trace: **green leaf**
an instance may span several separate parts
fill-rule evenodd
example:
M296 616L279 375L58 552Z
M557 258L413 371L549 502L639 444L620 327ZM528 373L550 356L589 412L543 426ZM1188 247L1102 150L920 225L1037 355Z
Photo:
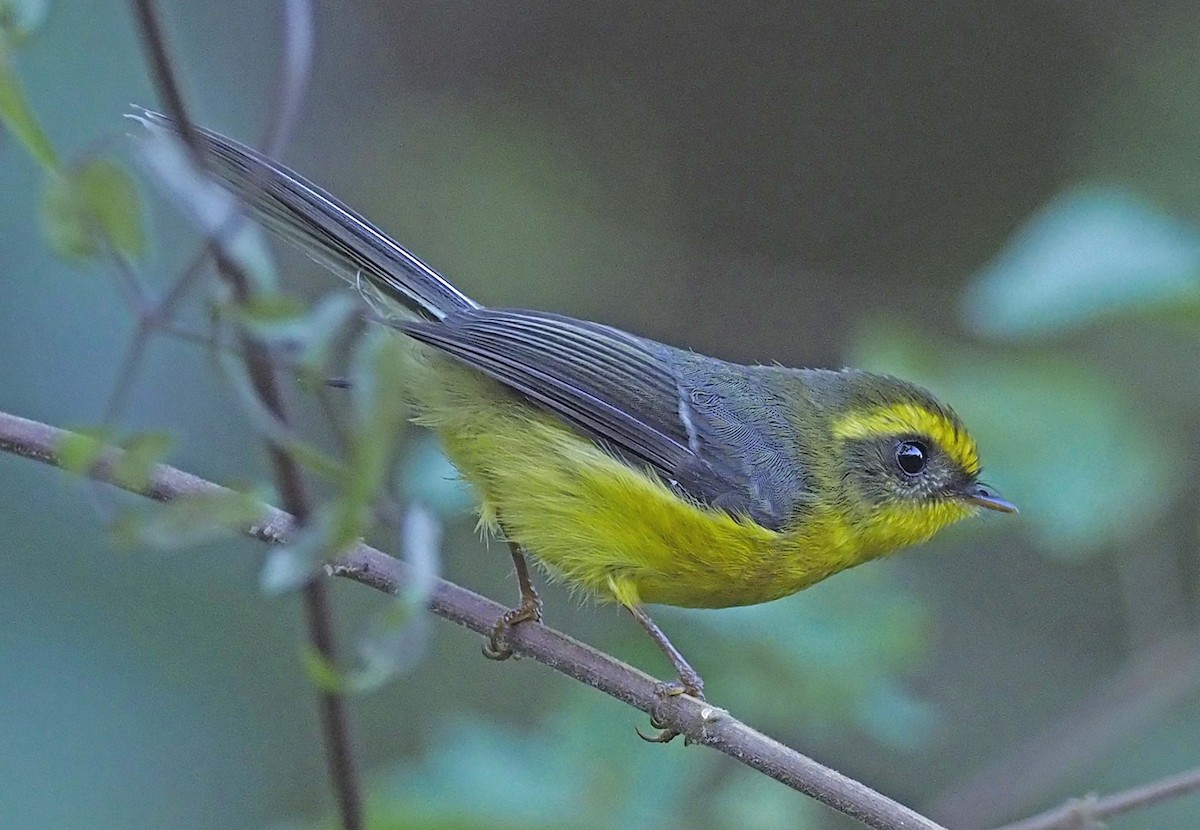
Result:
M288 294L272 293L256 295L245 302L233 307L238 320L256 333L260 330L270 332L273 328L282 324L293 324L302 319L305 312L305 305L298 297Z
M132 178L124 167L111 160L95 159L75 170L76 187L83 205L113 248L119 253L130 259L139 259L145 254L145 242L139 194Z
M90 259L99 253L89 215L77 189L75 178L52 171L46 178L39 208L39 214L43 233L52 250L62 257L73 260Z
M353 674L352 685L359 692L378 688L410 669L423 655L428 635L428 616L425 609L439 573L440 548L442 528L435 516L420 505L413 505L406 513L401 530L401 547L408 565L410 578L403 589L373 621L358 645L358 651L364 665Z
M963 313L970 330L989 337L1016 338L1046 336L1068 331L1112 316L1167 310L1200 311L1200 231L1119 189L1093 187L1061 194L1029 221L977 278L964 297Z
M50 5L49 0L0 0L0 33L9 44L18 45L22 43L43 25L48 14Z
M112 438L112 431L107 428L99 427L82 429L64 434L57 444L56 450L61 466L68 471L82 475L88 475Z
M106 529L115 548L125 550L135 550L143 545L142 536L142 530L147 521L145 513L139 510L130 509L121 511L114 520L109 522Z
M180 548L227 537L238 533L261 518L264 512L263 500L252 493L230 490L221 490L190 495L160 506L146 515L137 529L136 538L143 544L167 550Z
M303 661L306 671L314 685L322 692L333 694L345 694L351 690L343 672L313 648L309 647L303 651Z
M327 559L342 546L334 544L332 533L331 510L323 505L289 543L270 549L260 574L260 588L264 593L275 596L298 590L314 578Z
M154 467L166 454L172 445L173 439L169 434L158 432L142 432L134 435L122 442L125 452L116 460L113 470L114 480L124 487L134 490L143 490L147 486Z
M334 538L340 546L362 535L370 521L372 508L391 468L397 442L404 429L407 410L405 399L404 353L405 345L395 333L375 327L360 340L351 369L353 422L350 436L349 463L336 504Z
M48 171L53 171L59 168L58 156L27 103L13 69L4 52L0 49L0 122L26 149L40 165Z
M284 294L261 295L248 303L232 307L238 322L258 340L274 348L286 349L296 354L300 368L315 381L323 381L321 373L328 360L330 350L347 325L361 313L361 304L356 297L345 292L337 292L321 297L309 311L297 297Z
M52 248L60 255L70 259L89 259L104 251L106 241L115 251L131 259L141 258L145 249L139 197L132 179L122 167L114 162L97 159L64 174L52 173L47 178L40 207L43 230Z

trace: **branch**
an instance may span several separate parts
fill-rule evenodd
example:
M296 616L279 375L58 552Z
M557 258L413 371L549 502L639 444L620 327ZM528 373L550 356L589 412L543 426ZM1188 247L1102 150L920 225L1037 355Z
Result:
M706 745L876 830L945 830L939 825L858 782L824 766L738 721L725 711L688 696L663 697L656 679L545 625L526 623L511 630L509 643L514 650L651 715L665 727L685 735L689 742ZM360 542L329 565L328 572L390 594L396 594L410 579L408 565ZM483 635L490 633L505 607L456 584L438 579L429 599L431 612ZM0 450L55 466L61 466L56 448L69 432L0 411ZM226 492L221 486L168 465L156 465L145 487L127 490L166 503L188 496ZM241 531L264 542L285 543L296 523L289 514L264 504L260 520ZM89 475L93 479L122 487L112 476L113 463L122 455L118 448L107 448Z
M1044 801L1046 794L1071 773L1090 760L1100 756L1169 707L1195 693L1200 675L1200 635L1194 630L1166 637L1137 655L1111 677L1099 684L1091 696L1041 733L1018 742L1016 746L937 798L929 811L954 827L990 827L1013 815L1019 815Z
M997 830L1077 830L1095 825L1105 820L1141 807L1200 791L1200 766L1193 769L1102 798L1093 796L1082 799L1073 800L1064 805L1016 823L1007 825Z

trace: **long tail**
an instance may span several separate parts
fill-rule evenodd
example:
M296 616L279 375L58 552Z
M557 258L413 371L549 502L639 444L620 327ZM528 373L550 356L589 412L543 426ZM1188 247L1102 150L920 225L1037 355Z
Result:
M348 281L357 284L362 277L387 298L427 319L438 320L457 310L480 307L437 272L345 204L285 166L251 148L210 130L195 126L196 134L206 147L208 169L269 228ZM141 109L135 116L150 125L177 132L174 119L159 113Z

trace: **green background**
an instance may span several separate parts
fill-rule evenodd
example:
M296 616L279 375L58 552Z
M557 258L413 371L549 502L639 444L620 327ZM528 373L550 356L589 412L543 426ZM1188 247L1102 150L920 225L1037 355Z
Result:
M706 678L710 700L784 741L957 829L995 825L1089 792L1119 789L1200 764L1200 668L1197 450L1200 427L1200 17L1189 3L724 3L317 3L314 77L285 161L356 206L483 303L569 312L732 360L888 370L927 384L953 404L979 437L989 481L1022 507L1021 517L986 516L949 530L932 543L764 607L715 612L660 610L658 620ZM243 540L167 552L114 545L105 523L134 503L18 458L0 457L0 827L307 827L324 822L330 806L297 601L258 592L263 550ZM705 749L645 746L632 731L644 718L529 661L485 662L478 638L435 620L400 678L352 701L353 727L377 828L825 828L849 822ZM104 262L70 263L52 254L37 218L46 177L16 139L0 139L0 409L67 427L98 423L134 323ZM133 162L126 111L155 102L128 7L117 2L60 2L8 61L56 149L70 162L98 153ZM274 97L281 37L275 3L163 3L164 20L192 113L200 123L252 142L261 132ZM162 337L153 341L121 428L170 430L173 464L223 482L266 481L258 440L205 350ZM505 552L483 546L438 456L413 432L400 458L408 493L440 506L445 522L443 575L507 603L515 596ZM627 616L546 588L547 621L661 676L668 670ZM139 270L159 290L198 246L185 220L139 176L148 249ZM385 601L359 585L333 584L340 626L349 648ZM1114 819L1112 828L1194 828L1200 821L1198 797ZM280 252L285 284L309 298L342 288L305 258Z

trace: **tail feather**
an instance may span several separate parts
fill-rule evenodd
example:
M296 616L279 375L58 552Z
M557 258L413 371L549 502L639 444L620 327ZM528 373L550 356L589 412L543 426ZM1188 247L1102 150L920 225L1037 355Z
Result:
M437 272L347 205L285 166L247 146L208 129L195 127L196 134L208 152L207 162L210 172L245 204L269 229L306 251L310 256L359 288L374 303L379 295L427 319L440 320L454 311L480 307ZM177 125L170 117L151 111L140 111L137 117L151 125L174 131Z

